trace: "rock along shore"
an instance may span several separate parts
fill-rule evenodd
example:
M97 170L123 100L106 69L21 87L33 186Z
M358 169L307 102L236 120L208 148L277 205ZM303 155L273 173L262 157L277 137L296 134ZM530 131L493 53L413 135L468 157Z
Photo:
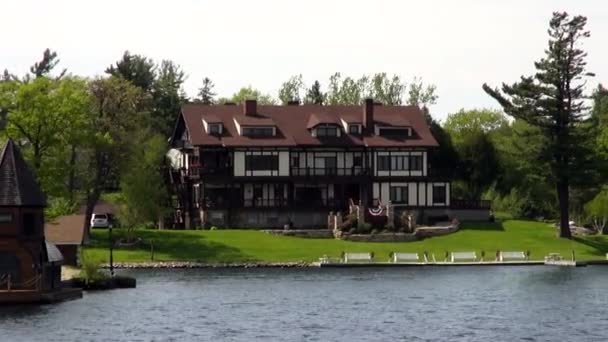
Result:
M208 263L181 261L164 261L162 262L134 262L130 263L120 262L114 263L114 268L119 269L167 269L190 268L291 268L314 267L316 266L311 263L305 262L290 262L274 263L256 262L234 263ZM109 264L102 264L101 268L109 268Z

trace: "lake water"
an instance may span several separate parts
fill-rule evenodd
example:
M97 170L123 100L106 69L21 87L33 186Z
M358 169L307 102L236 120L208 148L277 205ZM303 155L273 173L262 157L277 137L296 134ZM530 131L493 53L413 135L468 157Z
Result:
M480 267L376 269L255 269L191 270L151 270L122 272L138 277L138 289L86 293L83 299L54 305L0 308L0 341L437 341L608 341L608 267L567 268L536 266L532 267Z

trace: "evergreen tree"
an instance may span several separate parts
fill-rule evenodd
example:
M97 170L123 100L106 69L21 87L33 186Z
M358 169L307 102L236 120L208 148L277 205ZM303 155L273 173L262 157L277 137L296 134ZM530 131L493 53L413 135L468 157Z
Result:
M154 84L156 76L156 67L153 60L140 55L131 55L129 51L125 51L121 60L117 61L115 66L113 65L107 68L105 72L111 75L121 77L144 90L146 92L150 92Z
M206 76L203 80L203 85L200 89L199 87L198 97L195 101L203 104L210 105L214 103L215 101L214 97L217 95L213 90L214 86L213 82L207 77Z
M163 60L159 66L157 76L153 83L151 92L153 102L151 112L151 124L155 132L159 133L166 137L170 136L173 130L176 116L180 111L181 105L188 101L182 87L182 85L185 80L185 75L179 66L169 60Z
M59 62L58 56L56 52L51 50L47 48L43 53L43 56L41 60L30 67L30 71L33 75L36 78L48 76L50 73L56 66ZM59 79L64 76L67 70L65 68L56 79Z
M313 84L310 89L307 90L307 93L304 102L308 104L312 104L323 105L323 104L325 100L325 94L321 92L320 85L319 81L317 79Z
M537 70L535 75L528 77L522 77L520 81L511 85L503 84L502 90L493 89L484 83L483 89L502 106L506 113L531 125L539 128L542 135L547 138L539 159L546 159L558 197L560 217L560 237L571 238L569 224L569 191L572 183L589 179L587 172L594 169L592 154L588 151L589 137L589 127L583 123L587 109L584 103L584 77L593 75L586 72L585 52L578 47L582 39L589 37L589 32L585 30L586 18L582 16L571 17L566 13L555 12L551 20L548 32L550 37L545 57L534 64Z

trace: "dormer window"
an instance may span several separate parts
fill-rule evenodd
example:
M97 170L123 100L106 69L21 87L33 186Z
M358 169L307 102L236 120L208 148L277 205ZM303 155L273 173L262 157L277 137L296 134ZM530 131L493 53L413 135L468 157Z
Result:
M203 118L203 127L207 134L214 135L221 135L223 131L223 127L222 123L218 118L212 117L205 117L207 118Z
M380 136L395 138L401 138L410 137L412 132L411 127L378 127L377 131Z
M361 126L357 124L349 124L348 127L348 133L351 134L360 134L361 130L360 129Z
M222 126L223 125L215 123L217 124L209 124L209 134L217 135L221 135L222 131Z
M275 128L273 127L257 126L253 127L242 127L242 134L243 136L254 137L271 137L275 135Z
M315 129L317 138L318 137L335 137L339 136L338 129L339 128L334 125L318 125Z

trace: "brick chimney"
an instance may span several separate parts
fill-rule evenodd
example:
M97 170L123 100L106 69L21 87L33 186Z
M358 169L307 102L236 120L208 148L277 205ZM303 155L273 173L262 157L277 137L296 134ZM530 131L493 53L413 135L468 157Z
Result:
M243 110L244 108L244 114L249 116L253 116L257 114L257 101L255 100L245 100Z
M369 133L374 131L374 100L370 98L366 98L365 101L363 108L363 112L362 121L363 125Z

